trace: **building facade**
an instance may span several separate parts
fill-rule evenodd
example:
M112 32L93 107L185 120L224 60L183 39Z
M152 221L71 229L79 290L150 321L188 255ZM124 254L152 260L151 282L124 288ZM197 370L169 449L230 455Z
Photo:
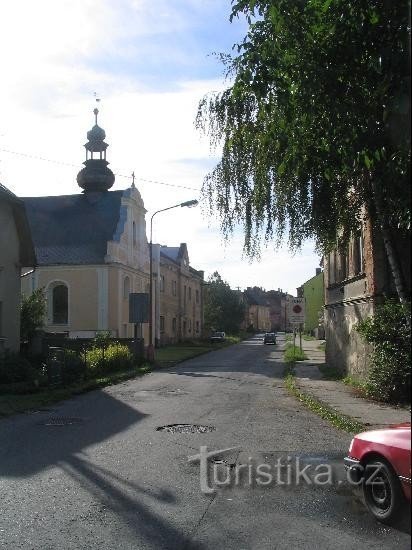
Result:
M47 300L46 332L81 338L91 338L101 331L110 332L113 337L133 338L135 326L129 322L129 294L134 293L150 294L149 246L146 235L145 209L142 197L134 184L129 189L109 191L115 180L106 159L105 131L97 126L97 109L95 109L96 123L87 135L85 167L78 173L77 182L84 192L74 195L24 198L38 260L38 269L23 280L23 291L27 293L39 288L44 288ZM160 331L173 341L189 335L194 336L201 333L202 314L196 308L189 316L189 305L184 303L184 288L190 289L194 296L201 294L201 285L193 282L189 285L186 280L200 278L188 264L187 248L181 246L183 253L169 260L167 255L159 252L158 266L153 269L154 280L153 295L155 336L160 340ZM164 291L160 291L161 280L169 276L168 261L178 273L176 277L178 292L172 297L182 301L171 310L167 301L163 300ZM140 334L148 344L149 334L148 323L142 323ZM175 333L169 326L176 318ZM203 307L200 297L198 307Z
M359 234L351 240L348 247L334 250L324 258L325 304L325 315L326 360L328 364L360 379L365 378L369 368L369 360L372 351L356 330L356 324L361 320L373 315L376 307L386 297L396 296L396 292L380 232L373 227L370 219L366 219ZM410 289L410 244L400 238L395 241L405 277Z
M245 317L242 329L249 331L262 332L267 332L271 331L270 307L264 290L259 287L248 287L243 293L243 301L245 305Z
M159 269L155 269L159 274L156 287L156 303L160 305L156 309L156 344L163 345L186 340L202 338L203 332L203 294L204 272L195 270L190 266L188 252L186 243L181 243L179 247L160 246L157 254L153 254L158 260Z
M317 267L315 276L310 279L297 289L297 296L305 298L305 316L304 331L315 336L319 336L319 321L320 317L323 317L323 311L325 299L324 286L324 275L321 269Z
M20 348L20 315L21 293L21 270L24 265L29 269L34 267L36 263L35 253L23 201L16 196L0 183L0 353L6 350L17 352Z

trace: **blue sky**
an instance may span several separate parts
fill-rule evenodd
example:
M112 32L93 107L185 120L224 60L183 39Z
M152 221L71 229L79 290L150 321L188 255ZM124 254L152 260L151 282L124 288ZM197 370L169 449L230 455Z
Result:
M242 40L247 28L245 20L228 21L232 4L228 0L38 0L7 1L3 3L0 24L0 49L2 57L3 85L0 89L0 181L20 196L70 194L80 192L75 179L83 161L86 132L93 125L94 92L100 99L99 124L107 131L108 159L117 176L113 190L129 187L133 170L148 213L199 196L202 180L217 160L218 152L211 152L207 140L194 129L194 121L198 103L205 93L225 88L224 69L214 52L231 52L233 44ZM257 285L266 288L282 288L294 294L296 287L313 275L319 262L310 243L303 248L302 253L292 257L285 250L275 251L271 245L263 252L261 261L250 264L242 258L242 237L239 232L225 245L220 234L218 220L208 218L203 205L193 209L179 209L157 216L154 239L171 246L187 241L191 265L209 274L216 270L234 287Z

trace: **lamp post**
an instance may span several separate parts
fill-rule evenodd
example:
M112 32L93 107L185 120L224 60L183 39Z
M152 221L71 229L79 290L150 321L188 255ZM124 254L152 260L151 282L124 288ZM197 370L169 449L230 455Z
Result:
M152 248L153 244L153 219L156 214L169 210L180 207L192 207L198 204L198 200L190 200L156 211L152 215L150 221L150 234L149 257L149 278L150 276L149 285L149 330L148 359L152 361L154 358L153 333L153 264L153 252Z

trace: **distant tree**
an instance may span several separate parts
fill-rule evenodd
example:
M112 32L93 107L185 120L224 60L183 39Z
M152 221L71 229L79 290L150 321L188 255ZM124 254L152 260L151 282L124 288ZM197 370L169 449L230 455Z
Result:
M239 293L231 289L227 282L223 280L217 270L209 277L205 291L204 312L204 319L205 325L208 329L224 331L228 333L235 334L239 332L244 316L244 307L240 300Z
M22 341L28 341L34 334L36 330L42 328L44 325L44 320L46 313L46 302L44 290L41 288L36 290L29 296L22 295L21 308L20 333Z
M204 97L199 106L196 126L209 135L213 146L223 145L221 160L205 180L204 191L212 209L220 213L222 230L227 237L238 223L244 227L246 253L251 256L258 254L262 237L280 242L287 234L291 250L297 250L305 239L314 238L323 253L347 241L359 228L365 210L382 234L400 301L407 300L403 274L394 247L394 233L410 231L410 0L233 0L231 19L244 13L249 23L249 30L233 56L221 56L233 83L224 91Z

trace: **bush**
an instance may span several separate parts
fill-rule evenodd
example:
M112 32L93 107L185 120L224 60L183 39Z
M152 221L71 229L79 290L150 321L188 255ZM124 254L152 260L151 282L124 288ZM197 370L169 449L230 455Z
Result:
M411 373L410 369L411 355L410 340L411 336L410 319L410 305L403 305L393 300L388 300L383 304L378 306L374 316L358 323L356 328L366 341L374 346L371 361L371 368L368 374L366 385L367 394L371 397L385 402L400 403L410 401L411 381Z
M133 356L128 347L120 344L111 344L104 348L94 347L86 353L87 370L94 375L101 373L111 372L129 369L133 367Z
M0 361L0 384L12 384L22 382L34 382L39 375L38 371L34 368L28 360L16 353L6 353L4 357Z
M64 361L62 372L62 379L64 384L69 384L74 382L81 381L84 377L86 373L85 365L83 360L75 351L71 350L65 350Z

